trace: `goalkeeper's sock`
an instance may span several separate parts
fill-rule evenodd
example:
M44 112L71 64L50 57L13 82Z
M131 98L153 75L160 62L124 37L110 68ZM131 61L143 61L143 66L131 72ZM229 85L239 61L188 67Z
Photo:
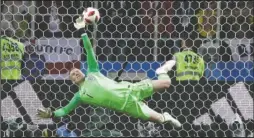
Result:
M161 73L163 74L158 74L158 80L171 80L167 73Z
M167 122L171 124L173 126L177 128L180 128L182 125L178 120L172 117L169 113L166 112L162 114L162 115L164 119L163 123L167 123Z
M159 119L160 117L159 122L160 123L165 123L165 118L163 114L162 115L161 113Z
M175 60L170 60L168 61L163 65L157 69L156 70L156 74L159 74L157 75L161 74L165 74L169 71L172 70L172 67L175 66L176 62Z

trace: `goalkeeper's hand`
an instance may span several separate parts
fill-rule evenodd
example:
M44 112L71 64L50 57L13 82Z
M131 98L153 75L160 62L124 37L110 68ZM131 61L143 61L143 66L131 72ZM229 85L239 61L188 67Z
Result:
M53 113L50 108L40 109L42 108L38 109L37 110L37 116L41 118L51 118L53 114Z
M78 30L82 28L85 28L86 24L85 21L84 21L82 16L79 16L79 18L77 18L74 24L74 27Z

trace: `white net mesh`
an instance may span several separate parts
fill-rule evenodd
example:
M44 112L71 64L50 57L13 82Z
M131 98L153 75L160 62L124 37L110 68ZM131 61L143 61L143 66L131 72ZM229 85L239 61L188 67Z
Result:
M169 74L172 78L172 86L163 93L156 94L147 100L149 106L159 112L167 111L179 120L184 126L180 129L175 129L167 125L162 125L145 122L102 108L82 105L66 117L76 125L74 131L79 136L198 136L253 136L253 58L254 54L253 33L254 22L253 1L221 1L211 2L191 1L187 2L179 1L73 1L2 1L1 6L1 34L16 39L25 45L25 52L22 59L22 77L18 80L8 80L1 78L1 96L2 136L41 136L43 129L48 128L49 132L55 133L57 127L63 125L63 119L55 119L39 120L35 115L37 108L46 107L57 109L66 105L78 90L77 86L73 85L68 77L69 70L73 67L81 68L85 73L86 69L86 56L83 49L80 45L80 35L73 25L76 18L87 7L94 7L99 9L101 16L99 23L94 26L87 26L86 30L96 48L95 49L102 73L110 78L114 79L118 76L119 80L135 82L147 78L156 79L155 69L162 63L172 58L173 54L180 51L182 46L181 39L191 40L194 45L194 51L203 56L206 63L205 79L198 82L175 82L173 71ZM12 117L22 117L24 125L17 129L11 127L6 128ZM1 41L1 53L5 50ZM122 74L118 74L123 68ZM5 59L1 56L1 61ZM126 63L125 67L121 66Z

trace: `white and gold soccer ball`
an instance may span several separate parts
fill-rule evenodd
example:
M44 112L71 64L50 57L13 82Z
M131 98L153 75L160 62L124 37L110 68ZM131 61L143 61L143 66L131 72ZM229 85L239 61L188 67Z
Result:
M98 9L91 7L86 8L83 12L83 19L87 25L96 24L97 24L100 19L100 14Z

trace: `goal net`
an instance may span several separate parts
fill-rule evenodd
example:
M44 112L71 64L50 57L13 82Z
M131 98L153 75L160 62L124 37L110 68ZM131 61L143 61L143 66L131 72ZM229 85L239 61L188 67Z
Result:
M253 65L254 49L253 36L254 20L253 1L214 1L208 2L200 1L72 1L1 1L1 54L11 51L16 45L3 45L2 41L9 37L23 43L24 50L20 63L21 74L20 79L8 79L2 77L6 72L3 62L14 60L1 56L1 136L41 136L44 129L54 133L67 120L75 124L74 132L79 136L185 136L230 136L234 137L241 136L253 137L253 127L254 123L253 116ZM165 124L161 125L142 121L104 108L87 105L82 105L65 117L50 119L39 119L36 115L36 108L49 107L54 110L66 105L77 91L78 87L69 80L68 73L72 67L80 68L85 74L87 68L85 52L81 45L80 33L74 28L73 23L86 7L94 7L99 9L101 18L98 24L87 26L86 30L94 46L101 72L109 78L121 81L137 82L147 78L156 79L155 69L166 61L171 59L175 53L180 52L184 45L183 40L187 39L192 41L194 45L193 51L197 53L204 58L206 67L204 77L199 81L175 81L175 71L168 72L173 81L170 88L161 93L156 93L145 101L149 106L159 112L168 112L183 124L182 128L177 129Z

